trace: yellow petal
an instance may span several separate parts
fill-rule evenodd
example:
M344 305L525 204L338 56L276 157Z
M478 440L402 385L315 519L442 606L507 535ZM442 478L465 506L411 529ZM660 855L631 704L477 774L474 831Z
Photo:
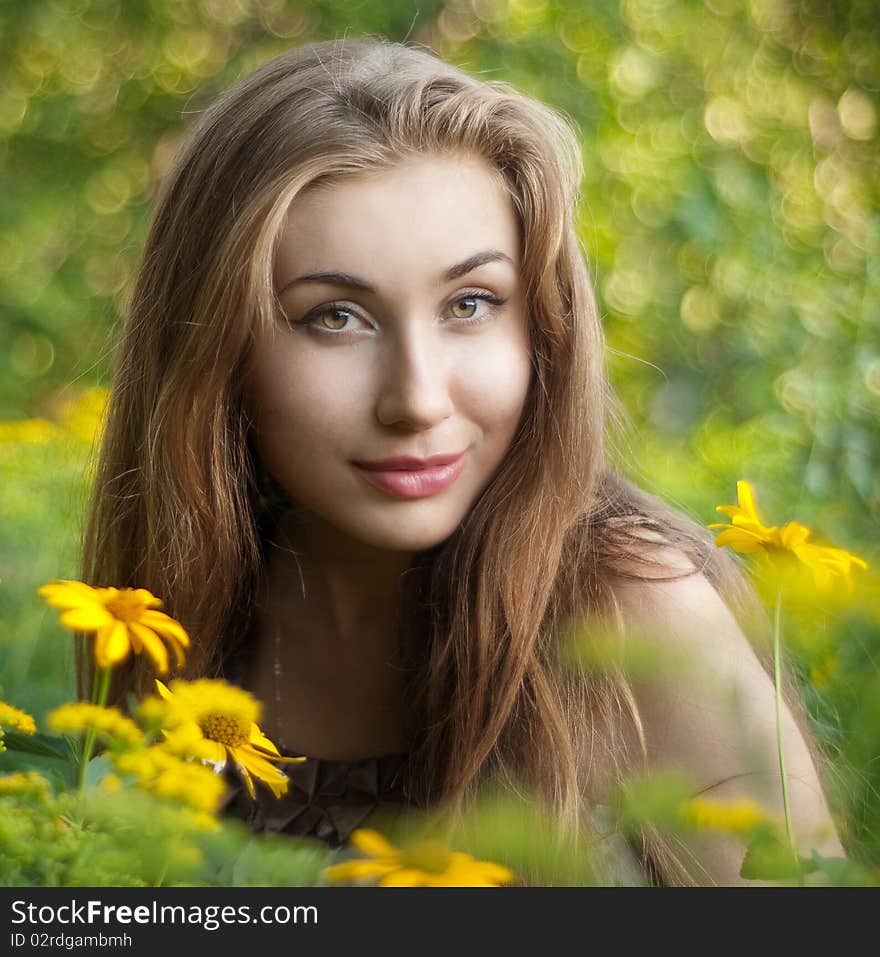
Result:
M95 603L100 603L100 591L79 581L67 581L55 580L38 588L37 592L53 607L75 607L84 602Z
M846 586L851 588L851 574L853 566L867 568L866 563L845 550L818 545L808 542L801 544L796 544L792 547L792 551L799 560L813 572L817 587L821 589L826 589L832 585L834 576L838 576L843 579Z
M131 629L132 621L127 622L129 629L129 638L133 652L136 654L140 654L143 650L143 643L138 635L135 634Z
M250 743L256 747L269 752L276 757L280 757L279 751L272 741L263 734L256 723L252 723L249 738Z
M169 616L159 611L147 610L140 615L140 622L151 628L159 634L177 640L185 647L189 647L190 641L187 633L181 625Z
M132 633L137 636L146 652L153 662L158 672L164 675L168 670L168 655L167 650L156 634L149 629L131 620L129 627Z
M749 531L763 538L768 540L774 537L778 531L776 527L763 525L762 523L755 521L752 517L739 513L732 516L731 520L731 524L736 527Z
M765 542L758 536L743 529L728 527L727 530L721 532L716 538L716 546L721 547L729 546L738 552L747 553L761 551L765 546Z
M163 606L163 601L152 594L149 590L142 588L131 589L133 598L144 603L147 607L160 608Z
M124 623L115 620L112 624L99 630L96 636L94 650L96 661L99 667L112 668L123 661L129 655L130 647L127 628Z
M498 883L485 877L477 872L463 869L449 871L436 875L432 875L430 886L447 887L496 887Z
M351 866L351 862L344 862L339 864L328 866L322 870L322 876L327 880L333 883L341 883L357 879L358 875L353 870Z
M395 863L391 863L369 860L351 860L332 865L324 869L322 873L329 881L338 882L367 879L384 876L399 866Z
M430 886L432 876L420 871L409 868L399 868L390 872L380 880L380 886L389 887L403 887Z
M155 679L155 683L160 694L163 699L168 700L172 700L173 696L169 689L164 683L157 679Z
M812 544L808 545L816 555L816 557L824 562L837 568L843 573L848 573L853 565L866 569L868 567L866 562L846 550Z
M165 640L174 652L177 666L182 666L185 662L185 655L182 644L176 640L176 639L166 635Z
M251 799L255 799L255 791L253 782L249 773L240 763L239 768L241 772L246 788Z
M277 748L271 740L263 734L256 723L252 723L249 740L254 747L268 752L271 756L270 760L274 762L289 763L299 764L307 760L306 756L284 756L280 754Z
M192 750L194 756L200 759L210 761L216 765L224 764L227 758L227 749L222 743L211 740L203 736L196 743ZM200 728L198 733L201 735Z
M741 480L737 482L737 495L739 506L750 516L757 522L761 521L757 514L753 490L751 484L745 480Z
M810 530L801 524L796 522L788 522L779 532L779 540L781 547L793 550L798 546L806 543L810 535Z
M514 876L512 871L502 865L488 861L475 861L467 855L459 852L453 852L450 856L450 870L460 871L466 869L484 880L499 883L512 880Z
M737 505L720 505L715 508L716 512L727 515L728 517L732 518L737 515L742 515L742 510Z
M289 780L285 774L256 752L248 748L231 748L231 753L245 775L251 774L270 788L276 797L280 797L285 794L289 786Z
M60 620L62 625L72 630L87 631L96 631L117 621L115 617L109 613L105 606L94 603L89 603L73 608L62 613Z
M382 835L378 831L368 828L358 828L351 834L350 843L359 850L374 857L390 857L398 854L397 849Z

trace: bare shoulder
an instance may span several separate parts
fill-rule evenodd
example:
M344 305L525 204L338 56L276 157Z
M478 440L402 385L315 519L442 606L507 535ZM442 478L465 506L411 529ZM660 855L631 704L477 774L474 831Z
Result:
M643 643L655 654L656 668L632 684L642 723L649 769L685 771L693 782L694 791L720 800L748 797L781 815L782 809L776 726L776 701L774 684L727 604L710 581L683 552L659 544L654 549L655 571L643 580L620 580L614 589L627 642ZM828 855L843 855L805 734L787 706L782 707L782 735L795 832L805 853L813 846ZM721 838L706 842L701 864L721 882L736 884L744 848Z
M625 624L648 639L653 635L667 647L678 646L696 650L692 646L703 646L708 654L716 656L726 648L728 652L736 650L744 661L752 661L760 667L749 642L737 623L731 610L708 578L688 555L673 546L657 543L650 548L654 564L638 569L641 578L621 578L615 583L613 590Z

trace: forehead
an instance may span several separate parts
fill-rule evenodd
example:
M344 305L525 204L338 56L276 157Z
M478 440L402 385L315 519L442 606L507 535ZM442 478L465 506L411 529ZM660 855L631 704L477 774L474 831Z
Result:
M403 279L416 282L420 277L435 279L438 272L481 249L499 249L518 263L520 254L519 226L514 206L499 175L479 157L429 157L415 159L369 175L346 178L302 192L290 204L276 255L275 284L287 282L298 272L337 269L390 284Z

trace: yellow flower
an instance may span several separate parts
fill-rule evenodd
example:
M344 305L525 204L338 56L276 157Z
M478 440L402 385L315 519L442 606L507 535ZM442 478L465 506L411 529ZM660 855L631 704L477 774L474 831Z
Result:
M493 887L512 882L514 875L509 869L495 863L475 860L467 854L449 851L438 841L421 841L403 849L397 849L375 830L362 828L353 832L351 842L357 849L368 855L367 859L345 861L324 869L323 874L331 883L362 882L377 878L380 886L424 886Z
M173 649L178 667L184 663L184 648L189 647L189 637L181 625L168 615L155 609L162 607L163 602L146 589L92 587L82 582L55 579L37 590L52 607L67 609L60 617L61 624L73 630L96 633L94 651L97 665L102 668L112 668L124 661L132 650L137 654L145 651L160 674L168 672L168 652L163 641Z
M215 813L221 801L225 790L224 780L211 769L201 764L185 760L171 753L163 744L123 752L110 757L117 772L133 776L138 786L157 796L182 801L200 812Z
M775 819L759 804L749 799L743 799L722 803L703 797L696 797L682 803L680 810L681 816L685 822L698 829L713 829L738 834L746 833L763 824L776 824Z
M0 797L7 795L26 795L43 799L48 798L51 789L48 780L36 771L27 771L5 774L0 777Z
M42 418L7 421L0 421L0 445L16 443L25 444L40 444L50 441L59 434L59 429L53 422Z
M32 735L36 733L36 728L34 719L31 715L4 702L0 701L0 728L5 728L11 730L16 730L25 734Z
M102 387L91 387L84 389L75 399L68 399L62 403L59 409L61 419L70 431L83 440L91 442L103 427L106 416L109 393L109 389Z
M166 737L166 746L175 753L191 756L223 765L229 757L236 763L251 797L255 796L253 777L266 784L277 798L287 792L289 782L285 774L271 762L297 763L306 760L302 757L292 758L281 757L275 745L259 730L260 704L251 694L220 680L200 679L191 682L172 680L170 689L157 679L156 684L162 699L150 698L143 703L142 714L159 722Z
M4 729L18 731L25 734L32 735L36 732L35 720L32 716L0 700L0 752L6 751L3 739Z
M122 790L123 784L119 777L114 774L107 774L100 782L103 790L108 793L117 793Z
M51 730L61 733L77 733L92 730L114 743L130 746L143 743L144 735L140 728L116 708L100 706L85 702L79 702L62 705L47 716L47 723Z
M848 581L853 566L867 569L867 562L844 550L818 545L808 540L812 532L805 526L793 521L781 527L765 525L758 516L753 490L749 482L742 480L737 483L738 505L720 505L715 510L730 517L730 523L716 523L708 525L709 529L723 529L716 537L716 546L721 547L728 546L740 553L752 553L761 551L791 554L812 572L818 588L828 588L836 575Z
M725 529L716 537L716 544L720 547L729 546L736 551L746 553L758 551L777 544L778 528L764 525L758 516L752 488L749 482L742 480L737 483L738 506L716 506L716 511L727 515L731 520L731 524L716 523L707 526L712 529L719 528Z

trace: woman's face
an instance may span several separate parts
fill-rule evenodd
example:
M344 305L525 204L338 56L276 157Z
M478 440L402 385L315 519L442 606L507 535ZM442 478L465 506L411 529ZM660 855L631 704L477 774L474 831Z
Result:
M255 373L247 385L246 400L263 464L293 498L333 537L394 551L416 551L436 545L451 535L499 467L517 429L531 378L528 320L519 266L521 253L518 226L512 203L490 168L479 159L430 156L412 160L382 172L309 190L296 197L289 209L274 268L275 287L286 318L256 345ZM411 457L419 460L456 457L452 463L379 463L388 458Z

